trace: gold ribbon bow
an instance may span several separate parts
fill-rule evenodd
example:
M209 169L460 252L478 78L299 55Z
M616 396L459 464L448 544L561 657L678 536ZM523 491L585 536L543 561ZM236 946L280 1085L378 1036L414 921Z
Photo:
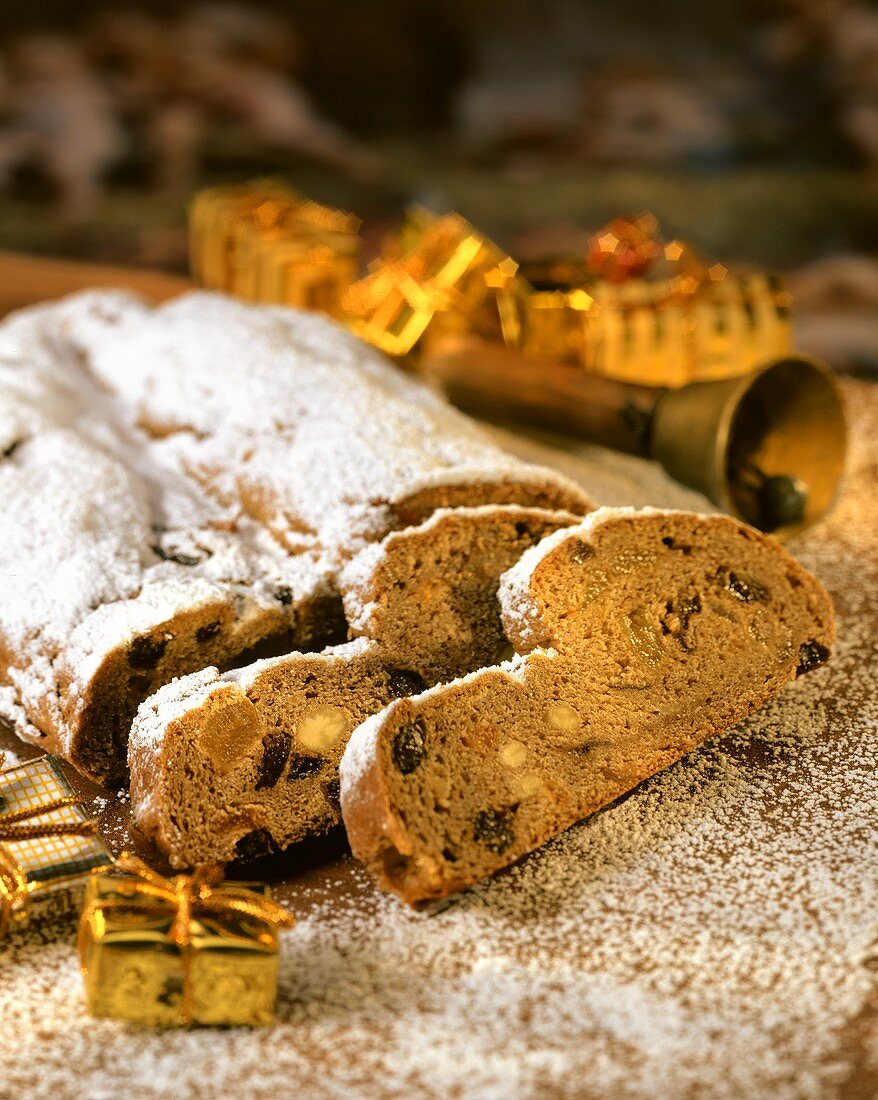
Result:
M139 897L96 899L89 907L90 912L106 909L129 907L152 909L167 907L175 911L175 918L168 935L169 940L184 949L191 944L193 919L206 915L221 916L233 913L259 920L276 927L290 928L296 923L287 910L271 899L248 890L226 884L221 892L215 889L224 879L222 864L210 864L199 867L191 874L164 876L130 853L123 853L115 862L115 869L136 878Z
M193 920L207 916L221 917L234 914L258 920L276 928L292 928L296 921L284 908L270 898L256 894L249 890L226 884L220 892L217 888L224 878L222 864L212 864L199 867L191 874L164 876L130 853L123 853L115 862L115 869L134 878L136 894L130 897L95 898L88 903L81 919L79 935L79 954L84 963L91 919L95 913L126 909L152 914L174 911L174 917L167 939L180 948L183 967L183 981L181 1015L186 1023L192 1020L192 990L191 971ZM266 931L257 937L260 942L273 943L270 934Z
M76 796L63 796L33 808L17 811L0 811L0 841L22 841L59 836L91 836L97 832L97 821L87 820L79 822L44 822L40 824L25 824L35 818L69 807L82 805L82 799ZM6 847L0 842L0 939L5 938L16 902L28 892L27 876L20 864ZM5 754L0 753L0 770L5 762Z

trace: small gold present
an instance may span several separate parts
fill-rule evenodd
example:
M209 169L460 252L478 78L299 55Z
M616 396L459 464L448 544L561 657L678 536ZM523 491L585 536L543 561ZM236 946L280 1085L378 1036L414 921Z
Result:
M500 250L456 213L433 218L417 213L403 230L401 238L411 247L401 258L382 259L374 264L369 275L350 286L340 301L347 325L358 336L389 354L400 356L408 354L438 315L444 313L470 318L481 309L497 279L496 271L509 260Z
M168 1027L196 1025L265 1026L274 1018L279 957L278 931L295 923L287 911L272 900L267 885L223 883L220 866L199 867L192 875L160 876L136 857L122 856L113 873L96 875L89 882L80 926L79 949L89 1011L93 1016L118 1018L149 1026Z
M227 291L248 300L284 304L300 308L317 309L337 316L342 291L358 277L360 253L359 219L343 211L304 198L279 180L257 180L246 184L205 189L195 196L189 209L190 261L193 273L205 287Z
M92 870L109 867L112 861L109 851L96 833L96 823L90 819L57 761L46 756L0 771L0 940L10 927L35 918L55 917L75 909L81 896L86 879ZM0 769L4 758L0 753Z

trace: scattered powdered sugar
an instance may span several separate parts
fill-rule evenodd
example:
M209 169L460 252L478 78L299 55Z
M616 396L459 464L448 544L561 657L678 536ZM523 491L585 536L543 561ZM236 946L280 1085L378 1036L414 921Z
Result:
M878 400L866 383L845 383L856 418L849 483L833 515L791 547L833 594L839 615L839 642L831 664L796 681L739 728L709 743L488 883L428 914L408 912L394 897L380 895L349 858L295 871L295 852L286 859L279 894L299 915L298 927L285 934L277 1024L268 1029L151 1033L85 1016L71 930L53 926L15 933L0 949L0 1096L5 1100L91 1100L281 1096L394 1098L459 1096L493 1100L603 1100L610 1097L805 1100L873 1096L878 1088L878 771L878 696L876 692L878 548L875 483L878 466ZM596 472L583 463L583 483Z

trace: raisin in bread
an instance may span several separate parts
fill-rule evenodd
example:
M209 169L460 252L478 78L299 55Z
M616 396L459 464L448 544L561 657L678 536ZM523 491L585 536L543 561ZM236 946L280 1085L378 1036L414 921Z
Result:
M0 595L0 710L21 735L66 758L97 781L115 781L123 775L129 724L140 700L173 677L213 664L225 667L245 661L247 652L319 648L345 637L338 576L341 565L363 544L447 504L517 501L587 509L583 494L556 473L512 459L485 441L477 427L338 327L311 314L246 305L215 295L194 294L154 310L127 294L95 291L19 314L0 325L0 481L6 517L0 551L4 587Z
M359 640L315 654L290 654L223 676L211 668L168 684L141 705L133 725L130 746L132 823L164 852L173 866L184 867L206 862L253 858L322 832L340 822L338 763L351 731L367 716L392 700L424 686L407 672L388 666L376 645Z
M509 655L510 647L502 627L497 593L500 577L529 548L551 532L578 522L573 514L512 506L484 506L439 511L422 524L392 533L357 556L342 576L343 603L351 632L378 641L388 662L417 672L428 685L498 662Z
M502 868L687 753L712 734L736 723L794 678L827 660L834 635L832 607L821 585L772 539L732 520L663 512L599 509L580 526L548 536L504 576L500 595L507 634L523 654L509 663L396 702L355 730L341 764L341 804L352 849L382 886L415 905L446 896Z

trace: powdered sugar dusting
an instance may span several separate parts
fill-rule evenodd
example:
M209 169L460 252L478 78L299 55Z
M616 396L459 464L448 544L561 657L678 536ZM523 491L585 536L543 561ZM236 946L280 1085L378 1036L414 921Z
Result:
M106 292L80 295L59 304L24 311L0 325L0 585L0 677L5 681L0 706L20 734L62 754L70 752L76 712L93 674L114 647L128 643L137 633L211 600L231 603L239 622L260 608L293 615L302 601L327 592L327 567L313 554L290 555L237 509L208 496L176 462L164 440L152 440L139 429L132 410L105 388L90 369L88 357L71 341L70 323L119 327L126 319L150 314L135 298ZM279 605L276 592L289 589L289 601Z
M135 753L157 750L163 740L164 734L169 724L182 718L194 707L203 706L211 696L224 689L224 683L216 667L208 667L193 674L175 678L147 698L139 707L131 730L130 749Z
M832 517L792 546L797 557L816 572L836 600L841 636L832 663L792 684L739 729L711 742L500 876L432 914L415 914L377 891L347 859L291 878L279 891L301 919L285 936L278 1023L266 1030L155 1034L85 1017L71 931L16 933L0 951L0 1093L20 1098L205 1098L296 1093L306 1096L533 1098L763 1098L793 1100L872 1096L878 1084L878 993L874 970L878 937L878 773L878 698L875 688L878 529L874 488L878 456L878 401L865 383L846 384L857 419L849 485Z
M289 309L255 307L217 294L193 293L171 301L150 313L96 326L94 316L71 315L72 339L79 339L96 375L121 396L153 433L161 435L181 467L190 471L219 499L256 498L263 519L283 542L318 546L339 564L364 543L391 529L391 506L422 491L443 486L486 483L521 484L578 497L579 489L552 470L524 463L493 446L480 427L427 388L392 367L385 357L322 317Z
M190 294L154 310L120 292L91 292L21 313L0 325L0 489L5 511L0 539L0 639L3 645L1 705L20 733L63 755L71 755L90 681L109 653L141 632L211 600L229 603L238 625L260 610L286 614L293 626L299 607L338 590L338 570L351 552L393 527L393 506L426 489L479 484L525 487L550 499L585 500L576 486L551 469L525 463L495 448L479 427L338 326L307 312L250 306L216 294Z

